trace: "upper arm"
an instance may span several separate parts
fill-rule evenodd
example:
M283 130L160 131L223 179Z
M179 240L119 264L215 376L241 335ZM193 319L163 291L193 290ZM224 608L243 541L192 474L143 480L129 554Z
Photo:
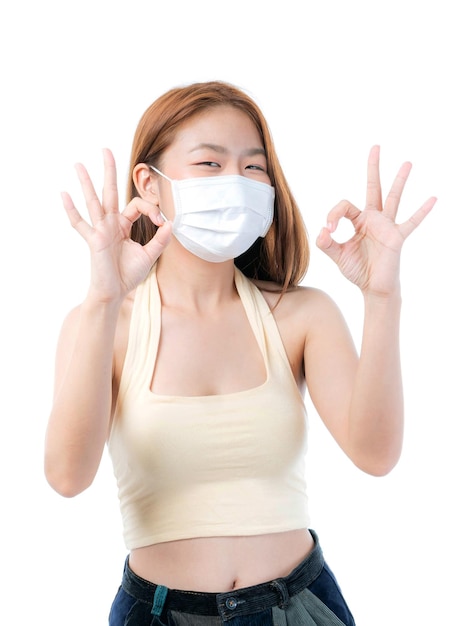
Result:
M304 370L307 387L312 401L320 417L339 445L345 450L348 436L348 416L353 387L357 369L358 359L357 351L349 329L341 312L331 298L321 291L315 290L306 296L304 305L306 309L304 317L305 321Z

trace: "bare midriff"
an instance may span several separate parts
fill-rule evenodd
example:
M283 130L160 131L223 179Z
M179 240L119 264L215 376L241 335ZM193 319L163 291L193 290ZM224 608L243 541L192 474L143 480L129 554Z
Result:
M263 583L287 575L308 556L314 546L313 538L307 528L290 531L263 535L224 537L194 538L155 544L131 551L129 564L133 572L143 578L156 584L160 584L172 589L219 593Z

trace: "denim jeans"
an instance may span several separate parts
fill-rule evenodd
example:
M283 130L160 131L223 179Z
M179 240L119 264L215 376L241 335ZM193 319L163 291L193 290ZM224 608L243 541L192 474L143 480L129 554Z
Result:
M130 569L126 558L122 582L112 605L109 620L109 626L222 626L227 623L232 626L355 626L354 620L333 574L324 560L318 537L310 530L315 541L315 547L308 557L287 576L261 584L222 593L211 593L171 590L161 585L156 585L139 577Z

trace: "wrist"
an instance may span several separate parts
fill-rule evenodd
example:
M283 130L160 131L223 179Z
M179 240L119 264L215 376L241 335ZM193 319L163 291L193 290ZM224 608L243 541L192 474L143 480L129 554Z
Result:
M87 294L81 305L81 311L89 314L113 318L118 316L123 300L122 298L104 298L99 294L90 290Z
M395 311L399 312L401 308L402 299L400 287L387 293L383 292L380 293L376 292L363 292L364 304L365 309L368 311L380 312L381 311L390 313L390 312Z
M362 294L365 302L369 301L372 302L384 303L391 302L401 302L401 287L399 282L390 289L385 290L375 289L366 289L362 290Z

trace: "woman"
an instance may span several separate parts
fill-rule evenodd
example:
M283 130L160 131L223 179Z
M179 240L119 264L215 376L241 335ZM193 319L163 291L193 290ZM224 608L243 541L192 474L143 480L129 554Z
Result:
M117 479L128 558L120 587L110 612L110 624L260 624L355 624L309 522L304 471L306 443L305 387L329 431L350 459L365 472L380 476L392 470L400 455L404 429L398 336L400 305L399 262L402 243L432 208L435 198L429 199L406 223L394 223L400 199L411 165L402 165L389 194L382 205L378 146L370 150L366 206L363 212L344 200L331 210L316 243L363 292L365 307L364 331L359 358L341 312L324 292L298 286L306 271L309 257L305 228L278 161L266 122L257 105L239 89L223 82L207 82L170 90L148 108L136 129L130 165L127 207L119 213L113 155L104 150L105 182L101 201L83 165L76 166L92 224L84 220L67 193L62 198L71 224L86 241L91 253L91 280L86 298L65 320L58 344L55 395L46 438L45 471L51 486L65 496L74 496L91 485L107 443ZM356 234L348 241L339 245L332 237L341 217L352 221Z

